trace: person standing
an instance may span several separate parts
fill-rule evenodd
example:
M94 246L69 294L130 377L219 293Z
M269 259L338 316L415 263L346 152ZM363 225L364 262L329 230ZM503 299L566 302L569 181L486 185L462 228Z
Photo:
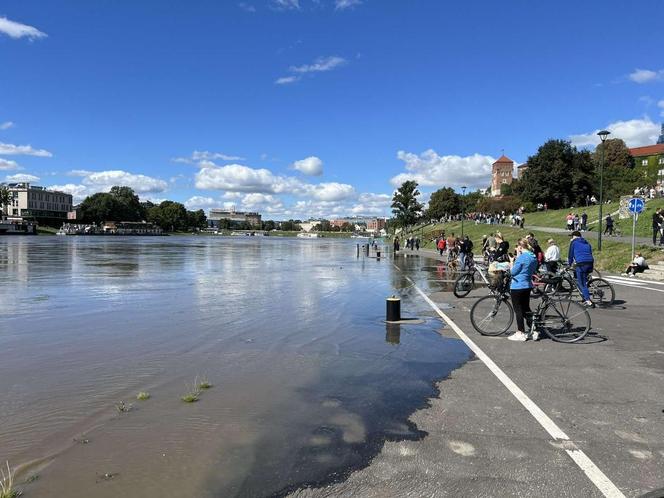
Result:
M503 239L502 233L497 232L495 236L495 241L496 239L497 246L496 250L494 254L494 260L498 262L504 262L508 260L509 243Z
M420 240L417 236L415 239L415 245L416 251L419 251L420 245Z
M658 208L652 217L652 229L653 233L652 240L652 244L655 245L657 244L657 238L659 234L660 236L663 220L662 213L662 209ZM661 239L660 242L661 244Z
M513 341L524 342L531 338L534 340L539 340L539 334L536 330L532 335L525 333L524 318L532 313L530 307L530 297L532 285L532 278L537 268L537 260L527 239L520 239L516 247L517 258L510 258L511 268L510 295L515 313L517 325L517 331L507 338Z
M604 233L605 234L613 235L613 225L614 223L612 218L609 214L606 218L606 227Z
M445 251L446 245L446 240L445 238L441 236L442 237L438 240L437 247L437 248L439 251L440 256L443 256L443 252Z
M558 268L558 263L560 260L560 248L555 243L554 239L547 239L548 247L544 255L544 263L548 271L552 273L556 272Z
M399 251L400 247L400 241L398 236L395 236L393 244L393 246L395 254Z
M588 216L586 212L584 211L581 216L581 222L580 231L585 232L587 229L587 220Z
M590 296L588 286L588 276L592 273L594 264L594 258L592 252L592 248L588 241L582 237L580 232L574 230L571 235L572 239L569 247L568 256L568 264L572 265L573 263L577 266L575 270L577 282L586 306L591 307L595 307L594 303L590 300Z

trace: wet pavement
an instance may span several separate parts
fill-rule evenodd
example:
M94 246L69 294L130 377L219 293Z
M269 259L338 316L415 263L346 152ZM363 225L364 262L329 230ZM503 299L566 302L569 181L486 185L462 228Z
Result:
M569 436L569 441L557 440L550 435L481 360L470 361L438 384L440 395L426 408L413 415L410 420L429 435L421 441L388 442L369 467L354 473L343 483L319 489L298 490L294 497L327 496L397 497L406 496L546 496L554 497L604 496L594 483L598 477L590 470L583 471L572 459L567 450L580 449L617 488L616 496L664 496L664 336L659 319L664 298L664 286L655 285L645 288L630 282L616 283L617 303L611 308L591 310L594 335L580 344L561 344L546 340L536 342L514 343L503 338L482 337L473 329L469 319L470 306L487 291L477 289L464 299L457 299L447 290L437 291L431 288L428 273L418 276L415 268L432 265L432 258L410 254L396 257L393 263L436 303L452 304L453 308L444 311L553 422ZM427 303L414 304L415 313L426 313ZM458 335L449 327L443 327L444 334L452 338ZM413 296L413 289L404 289L403 294Z

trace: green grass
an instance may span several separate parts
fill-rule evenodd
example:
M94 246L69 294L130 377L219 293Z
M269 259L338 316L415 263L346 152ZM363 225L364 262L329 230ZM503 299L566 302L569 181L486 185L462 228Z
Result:
M141 391L137 394L136 399L142 401L150 399L151 396L150 393Z
M8 461L6 463L6 473L4 468L0 469L0 498L16 498L21 495L21 492L16 489L13 481L14 475Z
M181 400L187 403L193 403L199 401L201 392L199 391L201 390L191 390L181 397Z
M483 235L500 231L505 239L510 243L510 250L513 251L516 241L532 231L539 242L544 251L547 246L546 241L550 238L554 239L561 249L562 256L565 260L571 238L565 233L558 233L542 231L529 230L527 224L524 230L501 225L489 225L483 224L477 225L472 222L464 222L464 234L469 236L474 244L474 250L476 254L480 253ZM629 243L620 242L607 238L603 238L603 247L601 252L596 250L597 232L586 233L586 237L593 246L596 268L602 271L608 271L618 273L623 271L631 260L631 247ZM435 249L434 244L431 240L444 229L446 236L454 232L458 237L461 233L461 223L449 223L434 225L428 230L424 230L421 236L425 248ZM650 265L659 260L664 260L664 252L658 249L637 244L636 250L641 252Z
M206 377L203 377L200 382L197 383L199 389L202 390L206 390L212 388L213 386Z

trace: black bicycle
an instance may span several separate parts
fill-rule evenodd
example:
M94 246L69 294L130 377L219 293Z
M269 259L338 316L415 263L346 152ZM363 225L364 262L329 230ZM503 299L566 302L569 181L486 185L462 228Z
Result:
M588 333L591 326L590 316L586 308L576 301L569 299L559 299L544 293L536 309L529 318L529 333L543 332L554 341L558 342L571 343L581 341ZM498 336L508 332L514 320L514 310L509 300L508 290L481 298L471 307L470 316L472 325L480 334L488 336ZM549 279L549 284L556 285L561 277Z
M587 285L591 300L594 304L602 306L609 306L613 304L615 300L615 289L606 279L594 276L594 274L590 274L588 278ZM572 298L583 299L581 296L581 291L576 278L575 269L574 265L561 265L557 275L561 277L560 283L557 286L555 293L559 296L565 298Z

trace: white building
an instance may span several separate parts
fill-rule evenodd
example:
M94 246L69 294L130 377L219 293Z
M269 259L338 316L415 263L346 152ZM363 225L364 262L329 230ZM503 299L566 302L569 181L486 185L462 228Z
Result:
M8 217L27 218L46 218L67 220L67 212L72 211L72 205L73 199L71 194L57 191L51 191L39 186L32 186L28 183L11 183L7 184L3 184L9 191L12 197L9 204L1 206Z

